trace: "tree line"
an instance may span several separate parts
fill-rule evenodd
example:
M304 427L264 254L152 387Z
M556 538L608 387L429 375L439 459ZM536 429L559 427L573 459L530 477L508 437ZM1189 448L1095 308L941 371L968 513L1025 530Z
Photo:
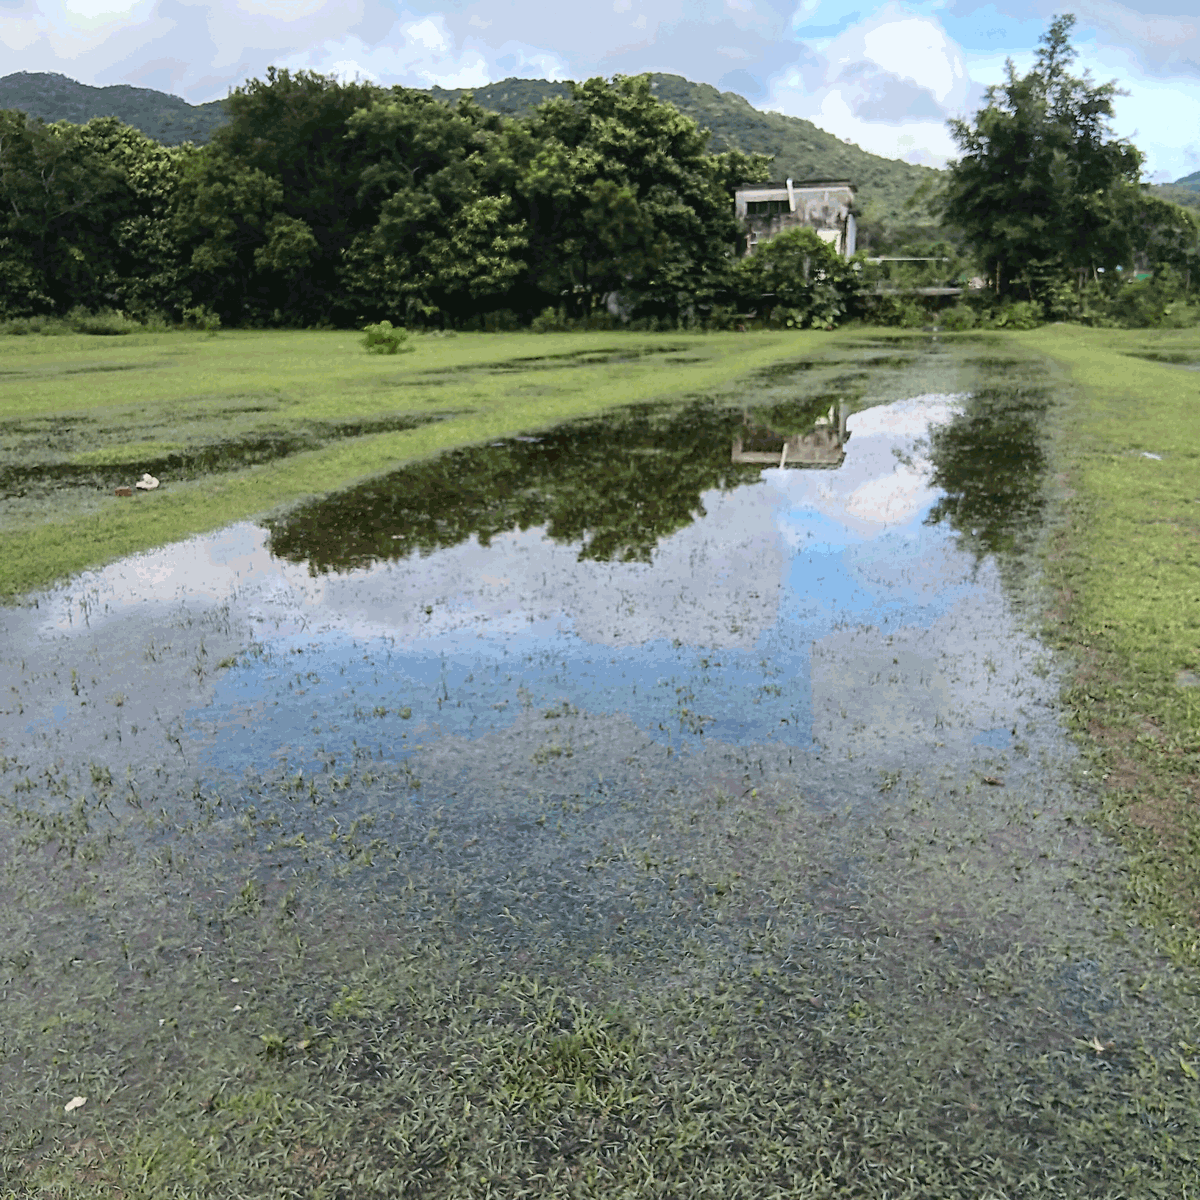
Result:
M1112 136L1113 98L1122 94L1115 83L1095 84L1088 74L1073 76L1068 69L1078 54L1070 44L1074 15L1056 17L1043 39L1033 68L1022 77L1008 61L1006 82L987 89L986 103L971 122L953 119L949 125L962 156L950 165L945 186L934 205L947 225L960 232L995 298L1028 304L1040 315L1063 318L1086 316L1088 309L1137 317L1138 304L1147 309L1146 297L1156 298L1160 310L1172 297L1185 298L1200 282L1200 217L1194 212L1152 194L1139 182L1144 156L1130 142ZM1145 276L1139 293L1131 288L1139 275Z
M849 316L916 322L929 316L916 300L898 301L886 268L842 259L809 230L778 237L746 259L732 198L738 184L766 180L771 159L734 150L710 154L707 131L653 94L649 76L593 79L515 119L487 112L466 95L448 105L423 92L272 69L228 97L229 120L206 145L166 147L113 118L44 124L14 110L0 111L0 316L9 318L115 308L136 320L192 314L229 326L353 326L389 318L411 327L603 321L617 292L624 317L674 325L753 311L782 325L830 327ZM950 260L928 284L980 275L988 285L973 295L974 310L1023 303L1034 317L1082 318L1127 309L1161 312L1199 283L1200 222L1193 213L1149 194L1139 182L1142 155L1110 132L1116 86L1070 75L1072 16L1054 21L1032 71L991 89L975 120L950 123L962 154L925 198L940 212L947 242L905 248Z
M209 309L226 325L351 325L386 317L412 324L458 324L479 313L507 310L522 318L552 307L579 318L601 309L613 291L633 310L670 317L709 308L727 296L742 234L733 213L732 190L743 181L765 179L768 159L734 151L712 155L695 123L653 97L646 77L589 81L518 121L489 114L466 96L450 107L421 92L272 69L229 96L230 121L204 146L164 147L112 118L46 125L11 110L0 114L0 310L9 317L112 305L131 315Z

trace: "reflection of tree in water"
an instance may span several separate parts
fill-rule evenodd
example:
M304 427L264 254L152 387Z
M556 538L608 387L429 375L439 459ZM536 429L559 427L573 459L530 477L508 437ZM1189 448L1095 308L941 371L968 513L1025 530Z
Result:
M462 449L339 493L268 522L271 553L295 561L307 560L313 573L354 568L454 546L475 535L483 545L504 531L545 526L549 537L561 543L581 543L580 560L648 562L656 542L705 515L700 496L708 489L729 490L759 475L760 467L730 462L731 438L743 422L743 412L698 404L685 409L663 410L646 406L552 430L538 439ZM772 413L798 420L829 405L827 396Z
M933 507L926 520L929 525L947 521L976 555L1011 552L1040 520L1045 501L1043 487L1046 465L1040 428L1050 396L1046 388L1019 386L987 386L973 393L960 416L931 433L933 484L946 493Z

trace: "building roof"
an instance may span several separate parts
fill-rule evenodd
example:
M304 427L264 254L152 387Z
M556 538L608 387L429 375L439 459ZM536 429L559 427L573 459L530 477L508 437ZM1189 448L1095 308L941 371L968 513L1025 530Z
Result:
M857 191L856 185L844 179L805 179L801 180L793 179L792 184L793 190L821 187L845 187L853 191ZM742 191L757 189L787 189L787 180L740 184L737 190Z

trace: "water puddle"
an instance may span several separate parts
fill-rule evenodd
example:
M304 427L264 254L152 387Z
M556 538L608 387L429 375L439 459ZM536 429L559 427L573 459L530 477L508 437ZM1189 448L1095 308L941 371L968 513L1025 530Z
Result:
M644 406L544 433L454 452L293 511L260 527L247 523L122 562L38 601L39 635L89 643L91 662L59 697L67 675L50 664L66 644L43 641L10 691L19 701L5 743L34 737L68 757L105 755L129 773L151 765L146 729L162 732L173 751L153 768L189 772L206 788L261 770L326 771L365 756L423 780L417 803L539 793L550 774L557 791L594 793L597 780L651 770L664 782L747 773L783 781L798 769L829 798L845 787L846 761L859 791L880 771L979 762L998 772L996 757L1059 737L1040 717L1052 702L1052 683L1030 689L1027 664L1043 656L1009 611L994 556L1037 520L1042 464L1036 445L1039 394L1015 389L974 398L937 393L853 411L853 401L821 394L738 410L701 402L676 410ZM30 688L29 678L53 678L58 686Z
M880 1145L907 1145L904 1120L919 1124L925 1150L963 1180L985 1159L1019 1172L1064 1171L1081 1136L1119 1118L1125 1090L1168 1088L1154 1063L1180 1060L1180 981L1124 925L1116 942L1100 885L1110 853L1081 827L1078 764L1057 715L1058 668L1024 620L1021 600L1050 501L1041 426L1051 399L1036 371L975 364L971 384L870 399L869 380L891 370L894 380L949 351L908 345L917 367L895 362L818 381L795 363L745 406L646 407L447 454L279 515L129 558L0 614L0 767L11 799L57 830L82 795L133 827L158 856L196 828L188 905L243 889L215 921L222 930L265 889L342 898L360 929L431 930L440 952L459 945L476 979L543 973L605 1000L658 1012L671 1047L708 1034L679 1030L729 982L740 1029L763 1045L804 1046L795 1127L832 1110L900 1122ZM279 1011L301 1012L317 984L296 982Z
M790 435L721 410L637 414L623 424L601 423L455 455L293 514L245 559L250 570L263 570L269 552L317 572L275 598L277 630L221 677L209 709L190 718L214 736L202 762L231 775L275 758L309 771L364 748L378 759L402 759L444 741L487 739L501 759L503 738L525 733L523 714L571 713L624 730L623 751L650 740L677 754L839 752L850 738L876 744L888 763L930 758L930 740L946 759L963 754L986 731L1020 722L1020 703L973 704L978 671L947 673L957 630L996 602L997 579L954 546L953 529L927 520L944 494L934 487L926 441L961 412L961 397L929 396L853 414L832 411L806 433ZM875 699L857 699L853 735L827 712L861 681Z

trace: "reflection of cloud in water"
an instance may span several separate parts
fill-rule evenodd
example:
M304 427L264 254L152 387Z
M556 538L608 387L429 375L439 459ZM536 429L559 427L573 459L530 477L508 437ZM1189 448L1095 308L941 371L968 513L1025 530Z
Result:
M845 463L833 471L763 469L759 481L702 495L703 516L658 542L650 563L578 561L578 545L555 543L537 528L498 534L486 548L474 536L448 549L313 578L305 566L270 557L266 530L246 523L96 571L58 595L59 627L82 593L89 595L91 628L109 612L157 602L211 607L229 602L231 623L245 622L258 639L301 651L286 670L250 660L218 676L213 703L191 714L214 732L214 753L224 766L246 765L287 748L295 754L322 744L335 751L368 733L359 714L377 712L368 735L395 749L419 728L471 738L508 729L525 702L553 704L563 697L589 713L623 714L655 741L685 738L688 714L702 713L708 739L809 748L813 716L812 647L856 626L871 626L887 637L902 630L929 630L973 587L941 530L921 523L935 496L918 438L956 411L951 397L927 397L852 415Z
M266 548L267 532L250 522L241 522L217 531L122 559L104 568L85 572L52 591L39 604L50 613L42 624L43 632L70 632L100 626L106 614L117 615L138 607L152 608L181 605L203 609L233 601L248 619L280 618L284 609L291 623L301 618L303 610L321 604L326 580L310 577L304 567L273 558Z
M851 437L846 446L846 459L838 471L816 473L771 471L763 475L788 498L780 517L780 527L786 541L794 547L804 543L814 512L832 518L855 536L873 538L885 528L905 524L932 504L938 493L929 484L933 472L922 441L931 427L949 422L960 410L960 396L930 395L864 410L849 417L847 424Z
M934 496L924 461L896 467L895 449L906 458L914 453L923 414L942 420L953 410L944 397L873 415L869 432L852 440L844 466L832 472L764 470L761 483L703 494L704 516L659 542L650 563L578 561L578 546L554 543L539 528L499 535L485 548L474 539L431 554L328 577L319 603L291 668L329 681L317 702L301 706L272 682L268 665L239 666L219 687L217 707L258 712L241 752L253 758L269 746L299 752L316 737L329 748L356 724L355 711L378 711L373 734L399 755L412 732L473 737L510 728L522 703L551 704L562 698L592 714L625 714L653 740L688 740L679 714L702 713L707 739L742 744L782 743L802 750L811 746L811 647L839 631L867 624L884 635L933 627L972 589L967 565L950 556L945 532L921 523ZM311 632L342 630L360 640L389 634L386 649L349 646L336 636L309 643ZM391 716L401 705L411 711L411 723Z

